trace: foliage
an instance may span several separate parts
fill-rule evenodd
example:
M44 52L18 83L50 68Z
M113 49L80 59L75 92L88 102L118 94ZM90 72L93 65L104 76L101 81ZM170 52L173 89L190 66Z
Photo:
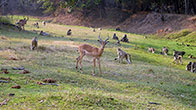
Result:
M0 17L0 23L11 23L11 21L9 17L1 16Z
M166 38L172 39L176 39L186 36L191 33L191 30L187 29L183 29L185 30L182 30L178 32L174 32L167 35L166 34Z

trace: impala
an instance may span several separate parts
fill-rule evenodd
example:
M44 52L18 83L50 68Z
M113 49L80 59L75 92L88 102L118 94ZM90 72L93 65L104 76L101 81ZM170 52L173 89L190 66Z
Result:
M105 46L109 41L108 42L109 36L108 36L106 40L103 41L100 37L100 35L98 36L99 40L98 40L101 45L101 48L94 47L90 45L86 44L83 44L78 47L78 50L80 54L80 56L76 58L76 69L78 69L78 62L80 65L80 72L82 72L82 60L85 55L93 57L93 71L92 75L95 75L95 72L96 60L98 60L99 67L99 71L101 75L102 74L100 60L100 56L101 58L102 54L104 51Z

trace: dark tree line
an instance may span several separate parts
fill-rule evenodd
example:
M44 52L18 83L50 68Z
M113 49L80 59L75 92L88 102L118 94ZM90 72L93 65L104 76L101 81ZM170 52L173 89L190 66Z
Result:
M84 15L87 15L90 11L95 10L99 12L101 16L104 16L105 14L105 9L108 8L117 8L123 11L126 11L130 13L135 13L139 11L153 11L163 13L169 13L186 14L190 14L192 15L196 13L196 0L15 0L14 2L18 1L18 4L28 5L33 4L31 5L35 7L33 8L37 8L45 10L45 12L53 12L57 10L58 9L65 8L69 10L70 13L73 10L78 10L82 11ZM4 7L3 4L5 4L4 1L8 1L10 5L13 1L14 0L0 0L0 8Z

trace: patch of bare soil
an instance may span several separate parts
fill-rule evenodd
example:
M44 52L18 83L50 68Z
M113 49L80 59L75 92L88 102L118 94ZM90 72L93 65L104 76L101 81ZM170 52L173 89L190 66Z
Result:
M174 31L183 29L188 28L196 28L196 20L190 18L194 18L191 16L186 15L172 14L163 14L163 18L162 20L162 15L159 13L139 13L137 14L131 15L130 17L126 19L123 23L119 24L119 27L121 27L123 31L124 30L128 32L134 33L151 34L157 33L158 34L165 33L169 33Z
M150 12L142 12L135 14L131 14L131 15L122 11L118 9L106 9L106 15L104 18L100 18L98 14L96 12L92 12L88 14L88 17L84 17L82 13L77 11L70 13L72 14L64 13L60 13L55 16L44 17L40 19L42 19L58 23L69 25L77 25L91 27L92 27L113 28L115 28L114 29L118 27L123 31L133 33L142 34L167 33L165 34L175 31L187 28L196 28L196 17L190 16L190 15L170 14L163 14L163 17L160 13Z

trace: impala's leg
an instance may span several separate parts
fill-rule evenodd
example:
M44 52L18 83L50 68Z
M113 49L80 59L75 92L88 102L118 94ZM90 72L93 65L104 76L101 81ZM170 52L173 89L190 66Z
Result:
M78 64L80 57L80 56L76 58L76 71L78 68Z
M83 53L81 54L80 55L79 61L80 67L80 72L84 72L82 70L82 60L85 54Z
M102 74L100 61L100 58L96 59L98 60L99 67L99 71L101 75Z
M95 71L96 63L96 58L93 58L93 71L92 75L95 75Z

